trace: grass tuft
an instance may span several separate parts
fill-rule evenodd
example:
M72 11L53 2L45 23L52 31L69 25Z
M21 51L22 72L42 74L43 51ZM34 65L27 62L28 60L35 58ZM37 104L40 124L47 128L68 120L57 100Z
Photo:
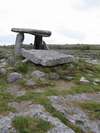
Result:
M52 129L52 125L48 122L45 121L41 119L32 118L27 116L28 117L18 116L16 117L15 117L13 121L13 125L16 129L18 132L19 133L34 133L32 132L39 133L43 133L47 132L51 127Z

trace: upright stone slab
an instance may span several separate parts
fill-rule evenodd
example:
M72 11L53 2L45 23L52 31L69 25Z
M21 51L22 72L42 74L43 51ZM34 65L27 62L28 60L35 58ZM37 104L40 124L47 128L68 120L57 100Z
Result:
M16 37L15 46L15 54L17 55L21 55L21 49L24 39L24 34L22 33L18 33Z
M22 56L26 58L27 60L31 61L35 64L38 64L44 66L55 66L61 64L69 63L74 61L74 57L70 55L65 55L67 54L60 53L54 50L27 50L23 49L21 50L22 52Z

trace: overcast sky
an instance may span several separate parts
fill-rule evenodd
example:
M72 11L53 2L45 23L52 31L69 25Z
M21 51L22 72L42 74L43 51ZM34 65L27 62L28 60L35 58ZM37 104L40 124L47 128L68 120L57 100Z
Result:
M28 28L39 29L48 30L52 31L52 36L48 38L44 38L44 40L48 43L57 43L61 44L70 43L99 43L100 45L100 0L0 0L0 44L14 43L16 33L12 33L11 30L12 27L24 28ZM33 39L31 35L26 35L26 40L24 41L31 43L32 40L33 42Z

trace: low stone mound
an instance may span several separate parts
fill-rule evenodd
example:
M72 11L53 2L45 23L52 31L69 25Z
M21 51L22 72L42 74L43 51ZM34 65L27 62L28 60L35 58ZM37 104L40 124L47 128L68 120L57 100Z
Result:
M27 60L31 61L36 64L38 64L44 66L54 66L62 64L69 63L74 61L74 57L70 55L65 55L67 54L60 53L54 50L26 50L22 48L21 51L22 56L26 58Z

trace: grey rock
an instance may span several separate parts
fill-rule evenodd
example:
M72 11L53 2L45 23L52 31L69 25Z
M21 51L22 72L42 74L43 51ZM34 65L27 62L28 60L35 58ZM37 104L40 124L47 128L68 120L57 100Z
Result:
M7 88L7 92L11 94L11 95L20 96L21 96L25 95L26 91L21 88L20 86L16 85L12 85L11 87Z
M5 68L0 68L0 75L5 75L7 72Z
M0 68L6 67L7 63L6 61L0 63Z
M28 33L34 35L42 36L47 37L51 35L51 32L46 30L42 30L30 29L26 28L28 29L22 28L12 28L11 31L15 32L24 33Z
M41 71L37 70L33 72L32 72L31 76L34 78L40 79L44 79L47 78L47 74Z
M15 54L20 56L21 54L21 49L24 39L24 34L22 33L18 33L16 38L15 47Z
M22 74L15 72L13 72L9 74L7 80L9 82L14 82L20 79L22 79Z
M12 119L13 119L15 115L12 113L11 112L8 116L4 116L0 117L0 133L9 133L10 128L11 130L12 124Z
M14 55L13 56L9 56L7 60L7 63L11 65L14 65L16 61Z
M95 84L96 83L100 83L100 79L96 79L98 78L94 79Z
M21 61L23 62L21 63L24 63L29 62L27 61L29 60L25 59Z
M14 131L14 133L16 133L16 131L12 126L12 120L13 120L15 116L28 116L37 118L42 119L49 122L53 125L53 129L52 127L48 132L49 133L76 133L73 130L61 122L58 118L54 117L49 113L48 113L42 105L38 104L32 104L32 102L28 101L29 102L24 102L18 103L14 102L9 104L11 105L8 106L12 106L16 108L17 109L17 113L11 113L10 115L6 116L4 116L0 117L0 133L9 133L10 131ZM4 132L5 131L7 132Z
M6 59L4 58L2 59L0 59L0 63L6 62Z
M84 77L81 77L80 82L80 83L85 84L89 84L91 82Z
M76 103L79 99L79 103L81 101L83 101L83 99L86 99L86 94L84 94L84 96L81 97L81 94L80 93L77 97L76 94L74 98L74 95L70 95L65 97L61 96L53 96L49 97L50 100L53 107L58 111L62 113L63 113L63 114L65 117L67 119L73 124L80 127L84 132L85 133L93 132L94 133L99 133L99 125L100 121L98 120L93 120L88 117L87 113L79 107L74 104L75 101ZM88 93L87 96L88 97L89 97ZM81 98L83 97L84 97L85 98ZM91 98L90 96L90 98L89 101ZM93 98L92 99L93 101Z
M26 83L27 86L32 87L36 86L36 82L31 79L29 80L27 80Z
M55 66L61 64L69 63L74 61L74 57L70 55L65 55L67 54L60 53L54 50L26 50L22 48L22 51L21 52L23 57L24 57L30 61L31 61L36 64L39 64L43 66Z
M50 73L49 75L49 79L53 80L57 80L61 77L56 73Z

